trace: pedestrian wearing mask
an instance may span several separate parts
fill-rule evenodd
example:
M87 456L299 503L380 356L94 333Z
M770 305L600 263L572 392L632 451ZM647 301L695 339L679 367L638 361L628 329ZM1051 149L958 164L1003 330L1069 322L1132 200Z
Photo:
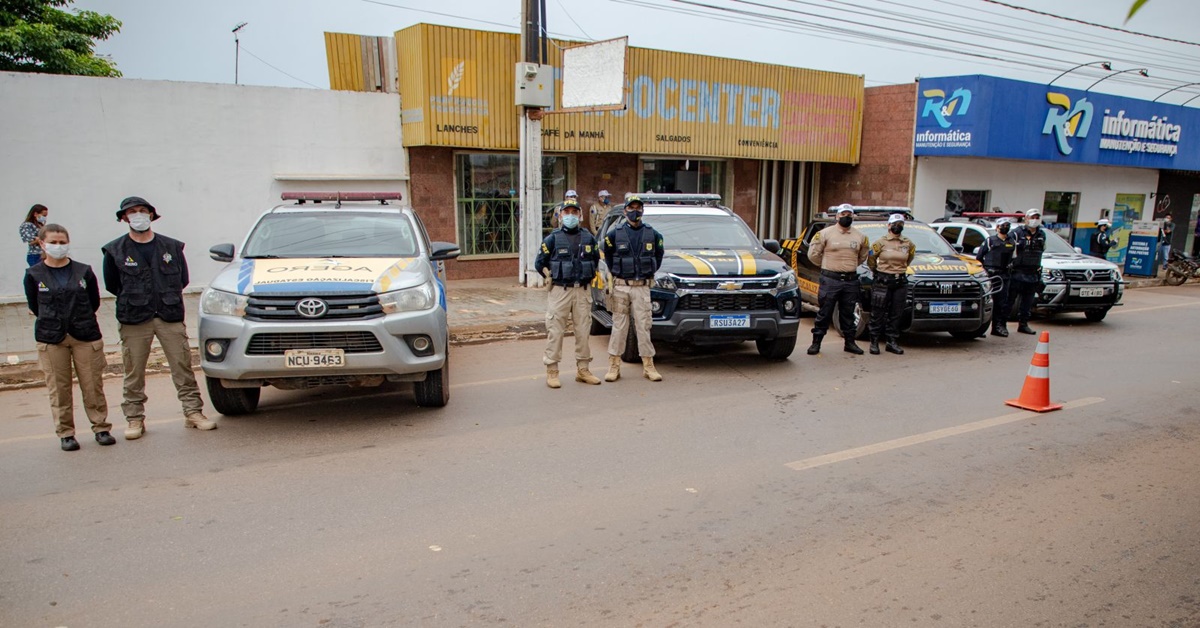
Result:
M1009 233L1015 246L1010 293L1006 311L1011 311L1014 303L1019 301L1018 320L1018 333L1031 334L1037 333L1029 327L1035 295L1042 285L1042 258L1045 248L1046 236L1041 226L1041 210L1031 209L1026 212L1026 222Z
M908 238L902 235L905 217L901 214L892 214L888 220L888 233L873 243L867 261L868 266L873 272L871 296L871 312L869 326L871 340L869 350L872 355L880 355L879 341L886 338L886 351L901 356L905 351L898 345L899 327L907 297L907 268L914 258L916 249L914 243Z
M858 355L864 354L854 341L856 330L854 314L861 292L857 269L868 257L869 243L865 235L852 227L854 210L850 204L841 204L836 211L837 224L824 228L812 237L807 254L810 261L821 268L818 295L819 310L814 322L812 344L807 350L807 355L815 355L819 353L823 337L827 332L832 320L833 308L838 307L839 323L844 335L844 351Z
M598 194L598 201L590 206L589 215L589 226L591 230L598 238L602 236L599 232L605 217L611 209L611 195L608 190L600 190Z
M613 323L608 349L610 366L604 380L614 382L620 377L621 355L625 352L631 318L637 341L638 351L643 363L643 376L654 382L663 380L661 374L657 371L653 361L655 350L651 340L651 306L650 289L656 272L661 266L664 250L664 239L658 232L643 222L643 203L636 195L626 200L624 211L626 222L614 227L606 234L603 245L604 257L610 265L613 285L610 300Z
M979 249L976 257L993 281L1000 281L1000 286L993 299L992 336L1008 337L1007 325L1010 303L1010 289L1012 282L1011 269L1016 248L1013 240L1009 235L1011 228L1011 223L1007 221L997 223L995 235L990 236Z
M48 208L40 204L34 204L28 211L24 220L19 227L19 234L22 240L27 246L27 266L31 267L39 263L42 259L43 250L40 245L39 232L48 221Z
M1159 235L1159 242L1162 253L1162 264L1164 265L1169 261L1173 235L1174 226L1171 214L1167 214L1163 219Z
M1103 259L1105 259L1108 252L1116 243L1109 233L1111 222L1106 218L1101 218L1097 223L1097 229L1090 239L1089 251L1089 255Z
M56 224L48 224L40 230L38 237L46 259L26 269L24 285L28 308L36 317L34 331L40 367L44 374L52 413L62 450L75 451L81 447L75 437L72 379L77 376L86 414L92 425L95 440L102 446L114 445L102 379L106 364L102 334L95 314L100 305L99 286L91 267L70 258L69 234L65 228Z
M572 198L563 203L561 211L562 226L549 234L543 241L535 262L535 270L548 278L550 282L546 317L547 343L543 358L547 374L547 386L553 389L560 389L559 370L563 340L569 322L573 324L575 341L576 381L599 386L601 380L588 370L591 360L590 335L591 307L590 285L595 276L599 262L599 251L595 237L581 226L581 210Z
M151 223L159 218L156 208L141 197L129 197L122 201L116 214L118 221L128 223L129 232L103 246L103 273L106 290L116 296L116 314L122 346L124 373L122 410L128 422L124 435L127 440L139 439L145 432L145 371L153 339L157 338L166 358L185 417L185 427L206 430L216 429L217 424L203 415L203 405L192 366L192 357L185 324L185 310L182 291L189 283L188 267L184 255L184 243L152 231Z
M556 205L553 209L550 224L551 228L557 228L561 226L561 213L564 206L568 203L573 203L578 207L578 194L574 189L570 189L565 193L564 200Z

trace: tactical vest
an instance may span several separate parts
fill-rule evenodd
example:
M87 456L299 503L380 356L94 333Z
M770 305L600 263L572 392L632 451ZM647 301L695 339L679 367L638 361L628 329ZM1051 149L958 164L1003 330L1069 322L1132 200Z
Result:
M157 316L166 322L182 322L185 312L182 295L183 243L156 233L153 240L154 250L151 259L143 260L139 259L134 242L127 236L120 237L101 248L103 253L111 259L121 276L121 293L117 295L116 308L116 319L123 324L141 324Z
M554 240L549 263L552 282L556 284L587 284L592 280L597 270L592 255L596 245L594 237L585 229L581 228L578 248L573 251L571 241L564 232L560 229L553 232Z
M1017 234L1015 239L1018 240L1018 249L1014 262L1014 269L1029 271L1033 271L1041 267L1046 237L1041 228L1032 231L1022 228L1013 232Z
M635 243L630 236L631 227L623 225L613 232L613 245L614 251L613 258L610 262L613 276L624 279L636 280L652 278L655 273L657 260L654 248L657 239L655 230L647 226L642 227L643 242Z
M983 266L990 271L997 270L1001 272L1007 272L1009 266L1013 258L1015 246L1011 237L1002 241L998 236L990 236L987 241L988 249L980 260Z
M69 333L75 339L86 342L101 340L102 334L90 302L85 278L90 268L87 264L71 261L70 266L70 278L66 286L59 286L51 271L43 262L27 269L28 274L38 283L37 316L34 326L34 335L37 342L49 344L60 344Z

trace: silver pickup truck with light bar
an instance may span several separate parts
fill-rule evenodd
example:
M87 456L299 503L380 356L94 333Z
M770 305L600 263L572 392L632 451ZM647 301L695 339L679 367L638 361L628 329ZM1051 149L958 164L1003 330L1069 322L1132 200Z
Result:
M285 193L282 200L295 202L278 206L259 216L236 256L234 244L220 244L209 249L212 259L228 263L202 294L199 330L202 366L213 407L224 415L246 414L257 409L262 386L297 389L326 385L372 386L390 382L412 382L417 406L444 407L449 397L448 338L444 273L441 262L459 255L454 244L430 241L423 223L412 209L388 204L401 199L400 193Z

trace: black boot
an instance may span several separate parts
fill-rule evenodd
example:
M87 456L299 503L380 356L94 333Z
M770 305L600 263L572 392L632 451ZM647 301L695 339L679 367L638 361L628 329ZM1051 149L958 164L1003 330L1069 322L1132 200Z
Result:
M844 343L844 350L845 352L857 355L861 355L865 352L850 338L847 338Z
M880 351L878 338L872 337L870 343L869 350L870 354L875 355L879 355Z
M993 326L991 334L994 336L1004 337L1008 337L1009 334L1006 327L1002 326Z
M888 339L886 346L886 351L898 355L903 355L904 351L897 343L896 339Z
M1020 322L1017 331L1020 333L1034 335L1037 333L1030 328L1027 322Z
M819 353L821 345L822 337L814 334L812 343L807 350L807 355L816 355Z

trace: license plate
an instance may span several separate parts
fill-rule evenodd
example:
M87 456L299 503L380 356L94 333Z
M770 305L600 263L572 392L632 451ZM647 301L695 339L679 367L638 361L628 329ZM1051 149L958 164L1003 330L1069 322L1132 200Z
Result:
M716 329L727 328L750 328L750 315L710 315L710 328Z
M307 368L340 367L345 366L344 349L298 349L284 351L285 366L289 368Z
M1097 287L1098 288L1080 288L1079 293L1080 297L1100 297L1104 296L1105 289Z
M931 314L957 314L961 313L961 303L957 302L932 302L929 310Z

